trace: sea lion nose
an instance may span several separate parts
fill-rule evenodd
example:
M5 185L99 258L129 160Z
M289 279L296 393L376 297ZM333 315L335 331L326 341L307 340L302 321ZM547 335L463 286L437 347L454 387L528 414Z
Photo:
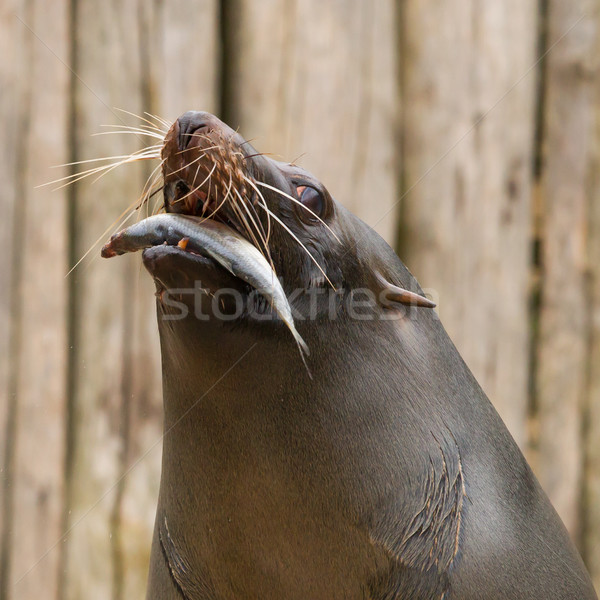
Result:
M179 131L178 142L179 148L182 150L186 149L190 142L193 135L199 135L203 133L207 133L211 130L210 121L212 116L208 113L199 111L188 111L178 118Z

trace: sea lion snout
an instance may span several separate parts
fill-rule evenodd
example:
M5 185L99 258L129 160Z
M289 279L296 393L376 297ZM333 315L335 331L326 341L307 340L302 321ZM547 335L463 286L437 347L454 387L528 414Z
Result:
M178 139L178 145L180 150L185 150L192 139L194 135L208 134L211 129L211 120L215 120L212 114L201 111L188 111L179 117L176 122L179 130Z

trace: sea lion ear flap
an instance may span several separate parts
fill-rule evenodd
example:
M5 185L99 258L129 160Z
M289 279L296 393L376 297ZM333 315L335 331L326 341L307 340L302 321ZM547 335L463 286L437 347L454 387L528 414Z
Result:
M398 304L427 308L433 308L437 305L427 298L418 294L406 290L391 283L377 271L375 271L376 277L382 288L379 294L380 303L384 306L391 308Z

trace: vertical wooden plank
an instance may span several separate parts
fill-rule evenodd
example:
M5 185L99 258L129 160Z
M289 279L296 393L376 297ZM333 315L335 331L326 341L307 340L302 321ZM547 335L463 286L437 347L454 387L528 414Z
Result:
M16 121L16 127L8 126L10 149L16 156L16 212L14 249L20 256L12 265L19 271L12 280L12 292L17 297L10 316L15 333L10 350L15 408L12 427L11 511L9 516L10 562L6 575L6 598L58 597L64 500L64 462L66 382L67 286L64 278L67 263L66 196L64 192L54 193L49 189L36 190L35 186L47 181L52 173L48 168L67 160L67 137L66 116L69 74L58 57L67 55L68 3L61 0L51 6L38 1L13 6L13 25L22 44L3 56L13 56L19 78L18 105L11 107L7 115Z
M583 461L582 432L582 413L585 391L588 348L589 309L586 285L589 188L594 137L595 104L597 99L593 75L598 64L596 49L598 31L597 2L593 0L579 0L568 3L552 0L549 4L548 45L557 44L547 56L547 74L544 135L544 160L542 176L543 212L543 272L537 378L537 399L539 427L539 457L538 472L541 482L573 536L578 533Z
M171 122L188 110L204 110L217 113L219 98L220 37L219 8L220 3L216 0L203 0L199 3L192 0L175 0L160 5L155 14L154 32L148 39L148 50L153 57L149 64L152 84L150 99L153 109L159 112L160 116Z
M441 319L465 359L499 411L520 446L525 447L526 433L529 328L528 319L531 171L532 164L535 81L534 67L537 30L537 1L510 0L506 2L463 0L407 0L403 5L403 140L403 199L400 246L402 256L424 286L437 289Z
M14 425L14 383L11 377L14 356L11 351L15 334L14 323L11 315L15 301L15 275L13 270L16 246L15 241L17 184L17 119L15 115L19 105L17 79L19 57L12 60L0 60L0 76L3 92L0 96L0 127L3 133L0 145L0 177L4 184L0 192L0 211L3 217L0 221L0 237L6 246L0 254L0 598L7 599L10 544L9 528L10 520L10 459ZM15 16L18 0L0 4L0 56L10 56L13 48L21 48L19 33L23 33Z
M391 0L372 2L364 0L305 1L269 0L262 2L236 0L228 3L224 65L225 89L225 118L247 138L255 138L255 145L260 151L273 153L284 160L292 160L304 154L298 161L323 181L334 196L371 225L389 241L394 239L394 220L397 189L395 169L398 101L397 92L396 3Z
M584 558L592 576L596 589L600 592L600 106L600 90L596 82L594 145L594 154L591 169L591 192L588 198L589 216L588 262L589 272L588 303L590 316L589 323L588 378L584 427L585 435L586 468L584 474L584 490L582 539ZM596 39L595 57L600 57L600 39Z
M589 324L588 375L584 416L585 448L585 462L584 481L582 543L584 558L590 571L597 590L600 590L600 365L600 175L600 113L598 106L600 91L596 85L594 144L593 161L591 167L591 187L588 200L589 214L588 263L589 271L588 288ZM600 39L597 39L596 56L600 56Z
M132 335L135 312L133 293L139 267L135 256L116 261L101 261L97 246L91 260L74 270L74 316L72 450L69 460L69 532L66 558L65 597L71 600L103 600L122 597L124 553L121 541L121 522L119 509L124 483L122 479L128 446L128 405L131 393ZM116 4L79 0L76 5L76 112L76 155L78 159L126 154L151 141L127 135L91 137L104 124L120 123L128 120L112 106L138 113L142 111L138 0L129 0ZM125 165L93 184L89 179L76 187L76 211L74 232L75 254L78 258L103 237L103 233L138 196L142 183L141 170Z

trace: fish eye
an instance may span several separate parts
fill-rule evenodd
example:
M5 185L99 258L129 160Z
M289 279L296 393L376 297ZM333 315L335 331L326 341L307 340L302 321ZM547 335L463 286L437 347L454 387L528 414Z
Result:
M322 194L316 189L310 186L299 185L296 189L298 195L298 199L307 210L297 207L299 216L304 220L311 222L318 220L314 217L321 217L324 209L325 203ZM315 215L310 215L311 211Z

